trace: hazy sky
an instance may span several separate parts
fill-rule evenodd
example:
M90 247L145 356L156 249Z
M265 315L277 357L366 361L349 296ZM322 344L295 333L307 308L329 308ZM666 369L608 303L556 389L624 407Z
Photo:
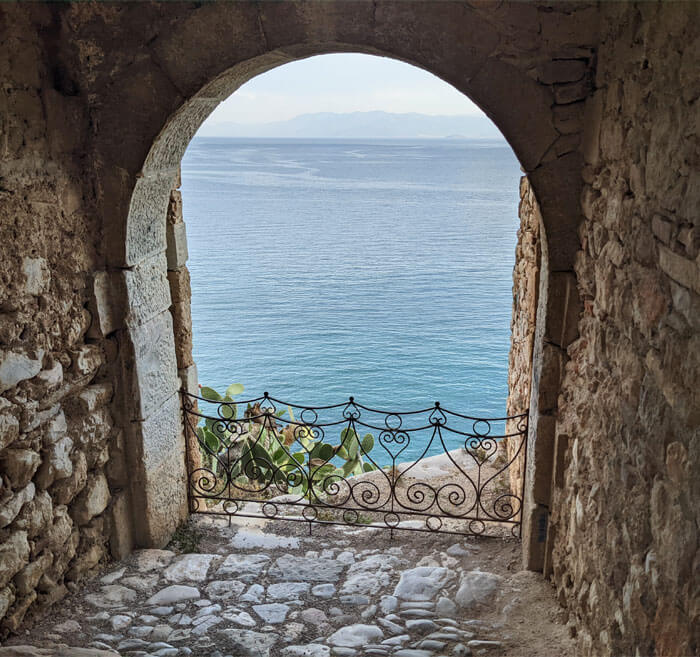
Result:
M392 59L358 54L334 54L313 57L284 65L253 78L219 106L208 119L208 123L234 122L241 123L263 123L291 118L300 114L319 112L345 112L378 110L401 113L410 112L451 115L482 115L481 110L465 96L448 84L426 71Z

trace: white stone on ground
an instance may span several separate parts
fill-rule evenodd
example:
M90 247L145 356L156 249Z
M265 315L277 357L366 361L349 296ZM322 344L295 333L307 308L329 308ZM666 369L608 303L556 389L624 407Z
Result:
M455 603L450 599L445 597L441 597L438 601L435 608L436 612L439 616L443 616L452 617L456 615L457 611L457 607Z
M100 579L101 584L112 584L122 577L126 571L125 567L119 569L107 574Z
M298 581L337 582L345 566L335 560L318 558L299 557L291 555L284 555L277 559L270 569L269 574L272 578L284 581Z
M283 657L330 657L330 647L321 644L311 643L313 644L288 646L281 651Z
M328 583L326 584L321 584L314 586L311 590L312 594L317 597L324 599L330 598L335 594L336 588L333 584Z
M270 599L297 599L301 597L309 591L311 585L307 582L284 582L270 585L267 590L267 597Z
M405 600L418 601L425 601L430 600L449 583L455 576L454 572L443 567L422 566L402 572L399 582L394 592L394 595Z
M331 645L336 646L354 648L363 646L369 643L375 643L381 641L384 637L384 632L378 627L373 625L355 624L340 629L329 637L328 641Z
M210 554L187 554L175 558L165 570L162 575L169 581L174 582L190 581L201 582L206 580L208 572L212 562L218 555Z
M279 624L284 622L289 611L289 607L287 605L279 603L269 603L271 604L258 605L254 605L253 609L258 616L265 622L269 624Z
M229 554L216 572L219 576L231 575L245 582L251 582L262 574L264 568L270 557L264 554L243 555L235 554Z
M256 626L257 622L252 618L248 612L243 611L235 613L231 612L222 614L223 618L238 625L251 628Z
M160 570L168 564L176 554L168 550L146 549L135 552L132 558L137 569L142 572L147 572L155 570Z
M198 589L190 586L180 585L172 585L163 589L147 600L146 605L164 605L173 604L187 600L198 599L201 595Z
M483 572L478 570L463 573L461 578L459 587L455 595L455 601L458 606L462 608L468 608L474 605L481 604L485 602L493 595L503 579L502 577L492 573Z
M104 608L122 606L135 600L137 596L136 591L120 585L107 585L102 587L101 592L86 595L85 598L87 602L95 606Z
M277 641L279 637L276 633L260 633L249 630L231 629L222 629L217 632L217 636L222 640L215 642L217 646L237 657L269 657L270 653L270 649Z
M295 549L299 548L300 542L298 537L285 537L272 534L268 534L258 531L244 529L240 529L231 541L232 548L245 550L256 549L273 549L284 548Z
M216 580L209 583L204 590L206 595L211 598L221 601L225 601L239 597L245 588L245 584L237 580Z

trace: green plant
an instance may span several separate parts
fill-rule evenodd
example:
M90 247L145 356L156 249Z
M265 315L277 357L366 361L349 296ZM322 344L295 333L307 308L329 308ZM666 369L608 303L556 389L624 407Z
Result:
M328 478L353 476L377 469L375 465L362 459L374 448L374 436L369 432L360 439L354 428L346 427L341 432L339 445L334 445L314 437L313 427L296 421L291 407L272 413L265 410L258 404L247 407L243 418L238 418L238 405L234 399L244 391L242 384L231 384L222 395L210 387L201 387L201 397L219 404L220 419L206 418L197 431L205 464L215 473L222 462L228 464L231 478L243 477L263 484L273 479L277 488L310 498L309 480L314 488ZM281 429L278 422L286 412L290 417Z

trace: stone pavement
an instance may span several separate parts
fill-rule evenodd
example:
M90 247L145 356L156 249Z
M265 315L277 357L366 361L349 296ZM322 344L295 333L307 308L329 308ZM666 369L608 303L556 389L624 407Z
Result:
M462 657L473 654L503 654L514 641L505 622L508 601L517 589L507 575L481 570L494 543L440 535L396 533L395 539L368 529L314 527L314 536L301 535L305 527L295 526L291 533L266 533L256 523L229 528L226 524L202 517L191 521L205 533L200 553L178 554L170 550L141 550L110 569L67 601L53 618L43 620L30 634L32 644L43 647L62 644L96 649L95 655L161 656L252 657ZM0 650L0 657L26 654L6 648ZM517 543L505 548L517 555ZM26 636L12 643L28 643ZM497 556L495 565L505 571Z

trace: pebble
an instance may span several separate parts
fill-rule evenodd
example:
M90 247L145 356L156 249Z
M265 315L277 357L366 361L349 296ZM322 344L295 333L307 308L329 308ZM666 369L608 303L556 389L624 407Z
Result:
M404 632L404 628L397 624L392 621L385 619L378 619L378 623L392 634L400 634Z
M431 620L423 619L418 619L416 620L407 620L405 624L407 630L417 632L423 634L427 633L438 628L439 626Z
M383 645L396 646L400 646L411 638L409 634L404 634L392 637L381 642Z
M254 605L253 609L258 616L265 622L271 624L279 624L284 622L289 611L289 607L287 605L279 603L269 603L271 604L258 605Z
M392 654L396 657L432 657L434 653L430 650L416 649L400 649Z
M190 600L199 598L201 594L198 589L190 586L180 585L171 585L161 590L146 601L146 605L159 605L178 602L185 600ZM157 610L151 610L154 615L160 615Z
M117 570L107 574L100 579L101 584L112 584L118 580L125 574L126 568L124 567Z
M294 645L284 648L281 652L283 657L330 657L330 648L324 645L315 643L310 644L302 645Z
M341 604L352 605L360 605L364 606L369 604L370 600L368 596L359 594L355 594L353 595L342 595L338 598Z
M395 596L387 595L383 595L380 600L379 607L384 614L388 614L393 612L397 609L398 605L398 600Z
M333 584L327 583L325 584L320 584L315 586L311 589L311 593L315 596L324 599L329 599L335 594L336 588Z
M467 646L471 649L498 648L502 647L502 643L497 641L481 640L469 640Z
M334 646L349 647L354 648L363 646L366 644L381 641L384 637L384 632L378 627L373 625L355 624L341 628L328 638L328 643Z
M423 609L408 609L404 610L402 609L398 614L403 618L435 618L435 612L431 610Z
M444 597L440 597L435 607L436 612L438 615L452 617L456 615L457 611L457 605L453 601L448 598Z

